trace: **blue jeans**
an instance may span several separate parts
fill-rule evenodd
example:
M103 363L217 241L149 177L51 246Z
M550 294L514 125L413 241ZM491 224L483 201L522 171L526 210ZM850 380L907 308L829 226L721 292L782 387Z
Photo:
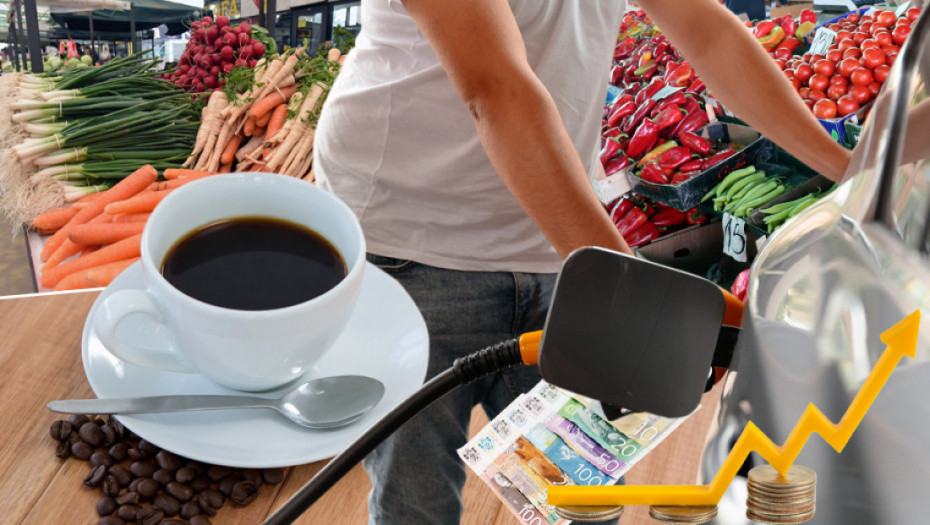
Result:
M369 524L426 525L458 524L463 510L461 494L466 478L465 466L455 451L467 442L471 410L479 402L491 419L509 405L518 394L526 392L541 379L536 367L519 366L455 389L405 424L365 459L364 465L373 483L369 501ZM427 324L430 340L430 356L427 374L428 379L448 369L455 359L496 343L516 337L526 332L542 329L552 294L556 275L501 272L468 272L442 269L414 262L372 255L368 259L399 281L415 301Z

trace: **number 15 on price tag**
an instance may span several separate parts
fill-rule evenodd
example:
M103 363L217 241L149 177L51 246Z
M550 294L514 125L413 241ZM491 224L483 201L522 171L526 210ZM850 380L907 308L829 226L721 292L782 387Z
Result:
M747 241L745 233L745 222L743 219L724 213L722 225L723 227L723 252L739 262L747 262Z

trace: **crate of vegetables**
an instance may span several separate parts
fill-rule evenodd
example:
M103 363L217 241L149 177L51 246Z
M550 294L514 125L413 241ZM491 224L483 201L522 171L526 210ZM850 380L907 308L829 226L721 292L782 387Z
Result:
M772 144L751 128L730 124L717 123L705 127L697 134L678 137L688 150L688 157L684 163L678 163L681 159L666 162L663 156L671 152L682 152L681 146L676 146L652 158L648 155L636 166L637 170L627 171L633 191L683 211L698 205L703 196L731 171L738 169L760 158L766 158L772 155ZM656 167L664 171L660 175ZM675 163L679 166L671 168Z

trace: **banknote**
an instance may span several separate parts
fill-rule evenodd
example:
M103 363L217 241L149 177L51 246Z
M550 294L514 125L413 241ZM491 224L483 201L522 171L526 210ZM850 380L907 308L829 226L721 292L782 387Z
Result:
M556 523L560 519L553 508L547 504L546 496L547 482L537 474L516 455L512 446L505 451L494 460L493 465L517 487L520 491L547 519L548 523Z
M529 430L525 437L538 449L551 459L553 463L572 478L577 485L588 485L593 486L611 484L617 480L603 473L578 454L553 432L540 423Z
M574 399L569 398L556 413L575 424L587 435L593 439L605 449L626 463L631 464L637 460L638 455L644 451L644 447L609 423L596 413Z
M546 427L564 440L570 447L605 474L617 479L627 468L627 464L600 446L597 442L587 435L576 425L557 414L552 414L545 422Z
M505 475L495 466L491 465L480 475L481 479L490 487L518 519L523 523L529 525L544 525L550 522L548 518L541 513Z

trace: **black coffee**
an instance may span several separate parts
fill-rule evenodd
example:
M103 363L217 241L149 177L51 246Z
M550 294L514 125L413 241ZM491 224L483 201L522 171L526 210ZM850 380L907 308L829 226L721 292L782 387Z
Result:
M162 273L173 286L190 297L217 306L242 310L265 310L291 306L314 298L328 291L345 278L347 272L344 260L332 244L315 232L303 226L283 220L259 217L244 217L212 223L190 233L181 239L167 252L162 267Z

